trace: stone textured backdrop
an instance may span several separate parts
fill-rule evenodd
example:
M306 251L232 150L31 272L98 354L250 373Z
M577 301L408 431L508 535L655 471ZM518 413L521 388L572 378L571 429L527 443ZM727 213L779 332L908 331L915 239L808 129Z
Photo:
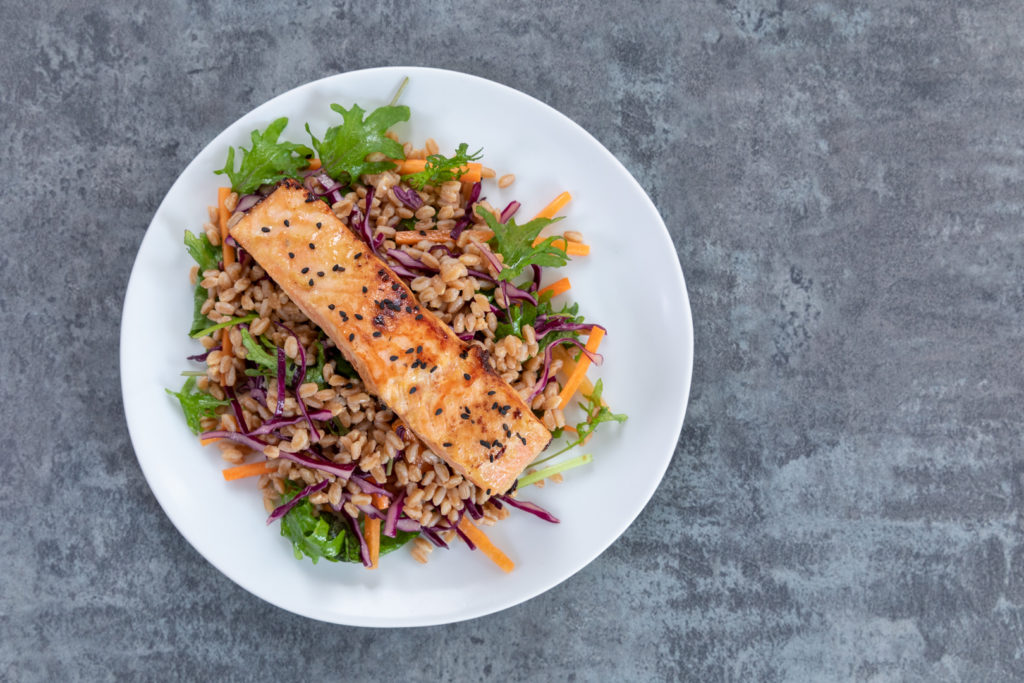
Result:
M1008 680L1024 678L1024 584L1022 418L1024 375L1024 174L1024 8L1017 1L883 0L871 3L764 0L664 1L617 6L551 3L246 3L17 3L0 12L0 109L3 113L0 294L5 473L0 482L0 677L10 680L352 678L362 680ZM386 64L430 65L470 72L524 90L568 114L609 147L648 190L669 225L690 289L697 335L691 405L672 466L646 511L613 547L581 573L542 597L486 619L431 629L377 631L321 625L273 608L235 586L192 550L160 511L134 459L121 411L117 357L120 306L135 251L153 212L180 170L213 136L248 109L291 87L335 72Z

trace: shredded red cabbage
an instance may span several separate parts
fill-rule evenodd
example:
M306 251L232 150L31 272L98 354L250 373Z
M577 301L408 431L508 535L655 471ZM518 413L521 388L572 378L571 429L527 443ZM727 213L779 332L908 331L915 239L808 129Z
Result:
M513 217L520 207L521 205L518 201L512 200L503 210L500 215L499 220L502 223L506 223Z
M224 438L247 446L260 453L268 445L267 443L255 438L241 433L224 430L215 430L202 433L199 437L203 440Z
M277 404L274 413L274 417L280 417L283 413L285 403L286 363L286 356L283 348L278 347L277 352Z
M472 219L472 206L480 199L481 183L476 181L473 185L468 199L466 203L464 214L457 222L451 231L450 236L452 240L457 240L464 229L468 226Z
M448 544L432 529L423 527L421 529L421 534L437 547L449 548Z
M371 567L371 563L369 555L369 549L357 519L346 512L344 514L347 516L355 534L360 542L360 557L364 566Z
M357 505L356 507L365 515L369 518L385 520L385 515L383 512L372 505Z
M296 339L300 361L295 382L295 398L301 412L310 426L310 440L315 443L321 439L320 433L313 422L310 418L303 400L299 394L299 390L305 378L306 370L306 356L304 347L299 337L291 329L279 322L274 323Z
M470 550L475 550L476 546L464 532L463 532L457 524L454 528L459 537L464 541Z
M282 517L305 498L310 495L326 488L331 482L327 479L316 484L305 487L301 492L289 501L277 507L269 516L267 520L268 525L274 521Z
M398 519L404 506L405 490L403 489L389 507L387 513L383 527L383 534L393 538L396 536Z
M422 527L418 521L406 518L397 520L396 527L398 531L413 533L421 531Z
M248 426L243 414L242 409L238 401L235 393L232 387L226 386L224 389L227 396L238 427L241 432L245 434L249 434Z
M353 474L351 478L360 488L365 493L383 495L389 498L394 498L393 494L389 491L369 481L361 475Z
M256 193L244 195L238 199L235 209L235 212L246 212L263 199L263 196Z
M576 346L596 365L600 366L603 362L603 355L592 352L586 349L584 344L571 337L563 337L554 341L546 347L545 351L543 369L541 376L527 400L528 404L532 402L535 397L544 390L549 381L549 374L551 362L551 353L554 348L564 343L568 343Z
M187 356L186 360L191 360L199 362L204 362L207 358L210 353L214 351L221 350L222 346L218 345L203 353L195 355Z
M533 279L529 287L528 291L532 292L536 292L539 288L542 277L541 267L535 264L530 264L533 271Z
M257 428L248 432L251 435L262 435L274 433L281 428L286 426L293 425L304 420L304 416L299 416L292 418L282 418L269 420ZM322 410L316 412L310 413L309 417L315 420L321 421L325 421L332 418L330 410Z
M464 502L465 508L471 518L475 520L479 520L483 515L482 511L481 511L479 506L471 499L466 499Z
M416 191L410 188L407 189L400 186L395 186L391 190L397 198L410 209L414 211L420 208L424 202Z
M341 479L348 480L355 468L355 464L344 465L340 465L318 457L311 451L305 451L302 453L291 453L281 450L278 457L311 468L332 474Z
M524 501L520 501L508 495L499 495L499 498L511 506L530 513L550 523L559 523L559 520L550 513L536 504Z
M433 273L436 273L437 271L419 260L413 257L406 252L396 249L387 249L386 254L403 266L410 269L418 269Z

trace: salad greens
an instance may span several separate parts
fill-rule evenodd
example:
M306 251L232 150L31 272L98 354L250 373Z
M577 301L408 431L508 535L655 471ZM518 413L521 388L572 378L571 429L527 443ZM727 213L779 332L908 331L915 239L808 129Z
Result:
M427 157L424 171L417 173L402 176L402 180L415 189L422 190L427 185L437 186L441 183L457 179L462 173L469 162L482 158L482 148L472 154L468 154L468 147L467 143L461 143L453 157L448 157L438 154L432 154Z
M304 145L277 140L289 121L286 117L281 117L272 122L262 133L255 129L251 134L252 147L249 151L240 147L241 157L239 169L235 170L235 147L229 147L225 167L214 173L228 175L233 190L240 195L252 193L262 185L275 183L283 179L300 177L298 173L309 165L309 157L313 154L313 150Z
M561 219L536 218L522 225L517 225L513 217L506 223L502 223L499 218L481 206L476 206L476 213L484 218L494 235L490 243L494 251L504 256L504 267L498 276L499 280L510 281L521 274L526 267L530 265L561 267L566 265L568 258L565 251L554 245L557 238L549 237L534 246L534 241L545 227Z
M249 331L243 328L241 332L242 342L247 351L247 360L252 361L257 367L253 369L247 369L246 374L250 376L260 375L269 380L277 378L277 347L265 336L261 335L258 342L254 339ZM327 359L323 344L319 340L316 344L315 362L307 364L304 381L316 383L321 388L325 388L327 384L323 376L323 370ZM335 373L354 378L356 373L349 363L339 354L335 354ZM298 365L289 358L286 362L286 383L291 384L296 376Z
M329 520L322 516L314 516L311 503L307 499L302 501L281 518L281 535L291 541L296 559L301 559L305 556L309 557L315 565L321 557L332 562L343 562L360 563L360 544L348 523L339 516L334 516ZM397 531L395 539L381 534L379 552L381 556L398 549L420 534L413 532ZM294 498L301 491L297 486L283 494L282 504Z
M312 143L321 161L324 172L339 182L348 183L358 179L361 175L377 173L394 168L395 164L390 161L367 162L366 157L373 153L382 153L391 159L404 159L403 145L385 136L392 125L409 119L410 111L407 106L381 106L364 119L365 110L354 104L350 110L333 103L330 108L343 116L342 124L328 128L322 140L318 140L312 133L307 122L306 129L312 139Z
M201 431L200 420L204 417L216 417L216 409L221 406L226 406L229 402L225 400L219 400L207 393L198 389L196 377L190 375L179 392L174 392L169 389L164 389L168 394L175 397L181 405L188 427L193 433L198 435Z
M527 301L518 301L509 306L507 310L509 322L499 322L495 330L495 340L511 335L523 338L523 327L529 325L535 326L537 319L558 318L562 323L575 324L580 324L584 322L584 316L579 313L579 304L575 302L571 304L564 304L560 310L556 311L550 302L552 296L550 292L545 292L538 297L538 302L536 306ZM537 334L538 351L543 351L558 338L570 337L578 339L579 331L561 331L557 334Z
M551 460L577 446L583 444L596 429L599 424L613 421L620 423L627 422L628 416L624 414L615 414L602 402L603 384L602 380L598 379L591 394L583 394L584 400L577 404L584 410L585 416L583 421L576 424L577 438L558 451L540 460L533 461L532 465L540 464ZM552 433L553 438L557 438L563 435L564 430L557 430Z
M189 253L198 265L200 274L207 270L217 270L222 252L220 248L212 245L206 235L202 233L198 236L186 230L184 236L184 242ZM193 321L190 330L191 336L214 323L200 311L207 300L207 290L198 282L204 279L200 276L194 289Z

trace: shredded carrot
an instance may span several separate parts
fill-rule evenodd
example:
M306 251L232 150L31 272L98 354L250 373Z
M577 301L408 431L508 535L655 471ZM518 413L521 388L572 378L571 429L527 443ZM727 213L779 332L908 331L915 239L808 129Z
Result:
M572 375L577 366L577 362L565 348L560 346L553 349L552 354L552 359L562 360L562 367L560 371L567 378ZM593 385L585 375L579 384L578 391L583 394L588 395L592 394L594 389ZM602 405L607 405L602 398Z
M562 236L558 235L552 245L564 251L570 255L589 255L590 251L590 246L584 243L574 242L568 240ZM538 246L546 237L539 237L534 241L533 246Z
M218 436L214 438L200 439L200 444L204 446L217 442L221 440Z
M445 242L451 240L450 230L433 230L414 230L397 232L395 236L395 240L397 244L414 244L422 240L434 242ZM464 230L462 234L479 241L489 241L493 236L493 232L485 229L472 229L468 230Z
M563 431L567 431L575 434L579 431L573 426L567 424L562 427Z
M231 193L231 188L221 186L218 190L218 220L222 243L224 266L229 265L235 261L235 256L234 249L228 245L226 240L229 235L227 224L230 214L225 205L225 201Z
M537 214L534 218L545 218L552 219L572 198L570 193L566 191L561 193Z
M479 549L500 568L507 573L511 572L515 566L511 559L509 558L492 543L488 537L471 522L467 516L463 516L459 522L458 527L473 543Z
M565 408L585 377L590 365L590 359L584 354L580 356L577 366L570 375L560 394L560 410ZM603 329L595 326L591 329L585 349L592 353L596 353L599 346L604 335Z
M322 166L321 160L318 158L314 158L309 160L309 164L307 168L309 170L319 170Z
M373 504L377 509L384 510L388 509L389 505L390 505L388 497L382 494L372 494L372 500Z
M276 465L267 461L262 461L240 465L222 470L222 474L225 480L230 481L272 472L276 470Z
M380 532L381 520L377 518L367 518L365 524L365 536L369 550L370 560L370 569L376 569L378 565L380 546Z
M401 175L406 175L423 172L427 163L425 159L407 159L397 161L397 172ZM478 182L481 180L483 169L482 164L477 162L467 162L466 169L459 177L459 181L471 183Z
M563 293L567 291L572 287L568 278L563 278L555 282L554 282L547 286L540 289L537 293L538 298L546 292L551 292L552 297Z

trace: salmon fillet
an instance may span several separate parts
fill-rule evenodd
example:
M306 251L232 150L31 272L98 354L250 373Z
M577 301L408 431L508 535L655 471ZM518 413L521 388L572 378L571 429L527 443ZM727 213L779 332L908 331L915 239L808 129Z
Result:
M491 369L485 350L463 343L448 326L429 311L418 306L416 298L400 278L333 214L329 207L293 181L286 181L229 230L233 238L251 255L295 304L332 339L366 384L434 452L466 479L492 494L506 492L528 464L547 446L552 437L517 392Z

